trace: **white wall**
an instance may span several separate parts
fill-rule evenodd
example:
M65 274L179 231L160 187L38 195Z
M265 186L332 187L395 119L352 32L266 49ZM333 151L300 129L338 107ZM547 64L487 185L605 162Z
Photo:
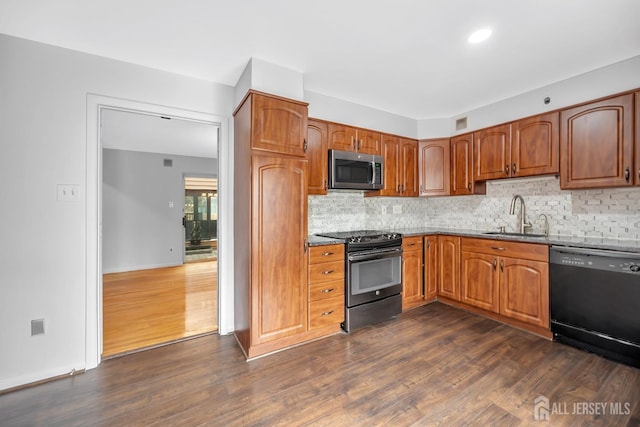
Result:
M331 121L379 131L411 138L416 138L417 134L417 125L416 120L364 106L318 93L306 91L304 93L304 100L309 103L309 117Z
M103 149L102 238L102 273L129 271L178 265L182 264L184 245L184 236L182 223L184 200L184 176L201 176L208 175L217 177L218 170L217 159L211 158L183 156L122 150ZM166 158L172 161L172 167L163 166Z
M482 128L557 109L632 89L640 88L640 55L636 57L561 81L543 87L532 91L463 113L451 118L449 135L459 134ZM467 116L467 129L455 132L455 119ZM550 97L551 101L548 105L543 102L545 97Z
M87 164L87 100L90 93L230 117L233 103L233 88L7 36L0 34L0 143L3 151L0 157L0 191L5 201L0 206L0 257L2 265L0 274L0 390L54 376L85 367L85 294L93 279L86 277L87 234L98 231L85 229L87 222L85 202L97 189L85 187ZM80 201L59 203L56 199L56 184L80 184ZM30 320L44 318L46 334L30 337Z

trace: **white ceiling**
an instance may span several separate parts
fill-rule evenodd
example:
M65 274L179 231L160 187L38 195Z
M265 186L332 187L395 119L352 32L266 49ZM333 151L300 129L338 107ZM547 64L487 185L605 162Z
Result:
M168 119L157 116L118 110L103 109L101 119L101 139L103 148L199 157L217 158L218 142L218 125L172 118Z
M303 72L305 89L417 119L448 117L640 54L640 1L635 0L289 0L55 0L0 0L0 32L234 86L250 56ZM469 33L483 26L493 27L493 36L482 45L470 45L465 41Z

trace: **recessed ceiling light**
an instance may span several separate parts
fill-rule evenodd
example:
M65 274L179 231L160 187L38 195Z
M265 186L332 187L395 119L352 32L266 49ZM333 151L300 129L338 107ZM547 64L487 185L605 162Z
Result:
M491 36L492 32L493 31L489 28L485 28L478 30L471 34L468 38L468 42L471 43L479 43L486 40Z

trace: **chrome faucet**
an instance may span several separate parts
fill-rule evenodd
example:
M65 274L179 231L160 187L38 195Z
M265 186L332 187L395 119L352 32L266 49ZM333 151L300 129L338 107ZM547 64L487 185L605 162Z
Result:
M526 215L525 204L524 200L521 195L514 195L512 199L509 214L514 216L516 201L519 199L521 203L521 208L520 231L521 234L525 234L525 228L531 228L532 224L526 222Z

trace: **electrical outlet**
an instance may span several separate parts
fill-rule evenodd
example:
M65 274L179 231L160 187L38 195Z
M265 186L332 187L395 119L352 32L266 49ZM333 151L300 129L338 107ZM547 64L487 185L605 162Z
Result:
M172 254L174 250L172 249L174 248L170 247L168 252L171 254Z

